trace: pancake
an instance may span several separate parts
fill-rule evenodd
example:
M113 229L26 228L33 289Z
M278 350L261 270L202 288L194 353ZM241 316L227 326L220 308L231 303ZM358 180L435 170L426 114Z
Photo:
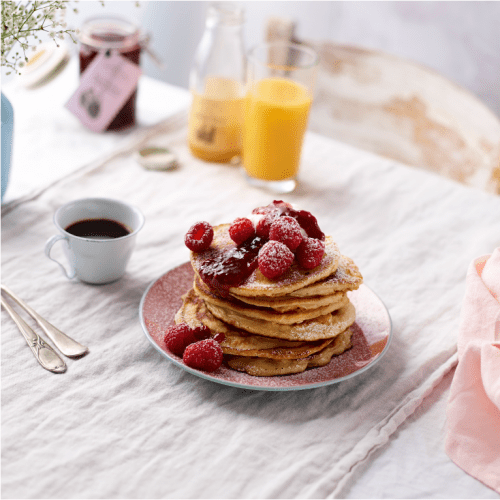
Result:
M363 282L363 278L356 264L348 257L342 255L339 261L336 271L326 278L312 284L290 293L290 296L301 298L322 295L329 295L333 293L341 291L346 292L346 291L358 289Z
M347 292L357 289L364 280L353 260L342 255L332 237L325 236L325 251L318 266L308 270L298 264L304 255L296 253L292 265L280 276L274 279L266 279L257 266L258 253L267 240L255 235L237 246L229 234L230 223L213 227L213 238L208 249L199 252L191 251L190 259L195 275L192 288L182 297L183 303L175 317L176 323L186 323L193 328L204 325L210 329L212 337L224 333L224 340L220 341L225 361L230 368L256 376L275 376L299 373L311 368L325 366L330 360L351 347L352 326L356 317L355 308L349 300ZM302 233L324 238L315 219L309 212L294 212L301 217ZM277 210L282 215L293 208L282 202L275 201L268 207L261 207L252 212L262 219L269 210ZM262 256L261 266L275 266L278 270L280 262ZM252 219L255 228L259 222ZM187 246L196 249L196 244Z
M312 341L334 337L349 327L355 320L355 308L349 301L347 305L335 311L301 323L293 324L279 324L259 319L250 318L242 315L236 312L210 303L206 303L208 310L217 318L236 327L255 334L295 341Z
M330 313L345 306L350 301L345 294L339 296L338 300L314 309L297 309L292 311L282 312L275 311L271 309L252 306L238 300L221 298L214 293L202 282L198 279L196 279L193 286L195 292L203 299L205 303L233 311L239 315L255 319L260 319L269 322L279 324L293 324L298 323Z
M303 359L278 360L274 359L265 359L257 357L230 357L227 364L234 370L245 372L253 376L273 376L293 374L302 372L309 368L319 367L324 366L329 363L334 355L338 355L344 352L351 347L351 339L352 333L349 328L336 337L332 343L317 353Z
M254 270L245 282L239 286L229 288L229 293L238 296L283 296L328 277L336 271L341 255L337 245L328 235L325 240L325 253L320 264L312 270L303 269L295 262L281 277L271 280L262 275L258 268ZM238 247L231 239L228 231L230 224L223 224L214 227L214 236L210 249L197 253L191 252L190 257L193 268L199 277L204 261L216 258L222 254Z
M276 311L283 312L292 311L298 309L316 309L321 306L327 305L336 302L341 303L345 296L345 292L338 291L328 295L324 295L300 297L295 297L290 295L277 297L249 297L232 295L234 296L231 296L245 303L260 307L265 307L270 308Z
M209 327L214 335L218 333L224 333L226 339L220 344L224 354L260 357L274 359L297 359L307 357L323 349L332 342L332 338L311 342L291 341L251 334L228 325L214 317L207 309L203 300L192 289L183 296L183 304L177 313L175 319L176 323L186 323L194 328L203 324Z

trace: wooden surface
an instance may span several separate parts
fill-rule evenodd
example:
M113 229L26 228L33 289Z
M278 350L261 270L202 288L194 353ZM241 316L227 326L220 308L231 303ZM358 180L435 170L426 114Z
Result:
M309 124L311 130L415 167L424 168L464 184L500 195L500 119L472 94L433 71L407 60L386 54L349 46L337 45L329 42L312 44L320 53L320 64Z

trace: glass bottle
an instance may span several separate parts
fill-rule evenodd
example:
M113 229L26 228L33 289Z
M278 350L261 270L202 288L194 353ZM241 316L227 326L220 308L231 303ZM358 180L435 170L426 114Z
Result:
M196 52L193 66L191 70L189 84L192 95L192 104L189 117L188 141L192 154L206 161L217 162L227 162L241 153L241 135L243 123L243 105L245 81L245 56L242 32L243 24L243 9L235 4L228 2L218 2L210 5L208 9L205 30Z

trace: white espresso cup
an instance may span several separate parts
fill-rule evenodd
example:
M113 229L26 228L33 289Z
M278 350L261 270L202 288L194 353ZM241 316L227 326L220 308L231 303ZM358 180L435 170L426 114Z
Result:
M77 278L84 282L94 284L103 284L115 281L123 276L134 247L137 234L144 224L144 216L137 208L121 201L105 198L87 198L73 201L61 206L54 214L54 223L60 234L53 236L45 244L45 255L60 266L65 276L69 279ZM64 240L63 250L69 264L69 271L58 261L50 256L52 247L58 240Z

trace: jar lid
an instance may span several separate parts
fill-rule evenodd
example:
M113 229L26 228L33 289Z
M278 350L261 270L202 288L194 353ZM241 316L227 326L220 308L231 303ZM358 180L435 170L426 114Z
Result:
M100 50L129 48L138 44L140 36L140 30L136 25L122 18L113 16L97 17L91 18L85 21L79 33L79 39L81 43Z
M30 55L20 75L20 82L24 87L29 88L40 86L50 81L60 74L70 59L70 53L67 43L59 40L57 45L53 42L47 42L36 46L34 51Z
M134 153L134 157L138 163L139 163L145 168L149 170L171 170L177 168L178 164L176 155L167 148L158 146L147 146Z

